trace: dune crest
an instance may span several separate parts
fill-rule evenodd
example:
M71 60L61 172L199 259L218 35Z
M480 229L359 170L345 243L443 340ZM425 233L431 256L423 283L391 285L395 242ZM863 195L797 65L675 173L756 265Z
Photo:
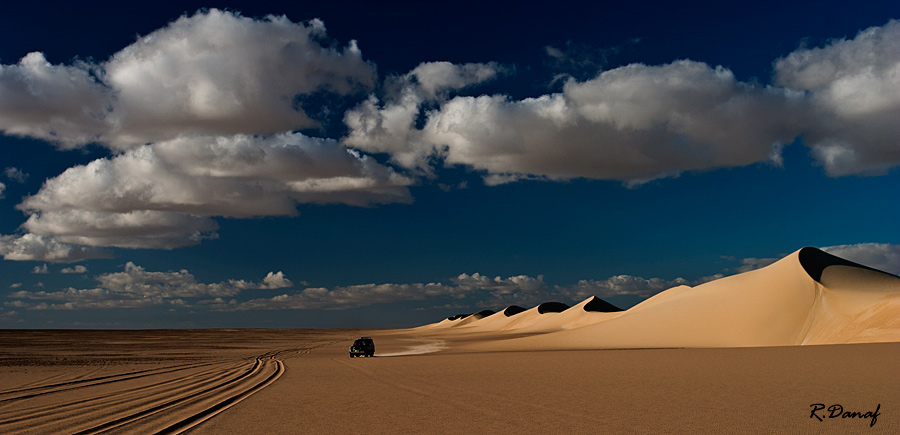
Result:
M512 331L536 335L476 344L480 348L520 350L673 347L730 347L802 345L900 341L900 277L857 264L807 246L766 267L695 286L679 286L662 292L625 311L615 311L616 307L592 297L568 309L555 305L543 304L510 317L495 315L476 320L460 330L491 332Z

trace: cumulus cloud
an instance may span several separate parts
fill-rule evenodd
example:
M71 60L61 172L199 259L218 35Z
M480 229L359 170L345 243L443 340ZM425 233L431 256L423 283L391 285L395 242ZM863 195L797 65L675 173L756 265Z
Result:
M375 304L404 301L415 301L441 297L457 297L464 294L466 290L437 283L387 284L368 284L336 287L332 289L322 288L308 288L294 294L284 294L270 298L262 298L241 302L234 300L225 300L220 298L204 302L211 310L220 311L271 310L278 309L346 309Z
M214 220L208 218L179 213L148 210L128 211L94 211L74 208L40 211L33 209L28 209L31 214L22 227L30 231L28 235L42 237L55 243L77 246L110 247L156 249L170 249L194 245L205 239L216 238L218 225ZM52 261L65 261L74 260L63 256ZM78 251L73 250L71 254L78 255Z
M261 281L229 280L216 283L201 283L187 270L154 272L128 261L121 272L103 274L96 277L97 286L85 289L67 288L57 291L15 291L8 294L6 306L24 309L79 309L134 308L156 306L181 306L214 311L348 309L376 304L410 301L437 301L455 307L485 307L497 309L515 304L530 306L549 301L579 302L590 296L607 297L621 295L649 296L678 285L695 285L720 276L690 282L681 278L670 281L657 278L648 279L625 275L611 277L605 280L583 280L572 286L549 286L542 276L517 275L504 278L499 276L491 277L477 273L461 274L445 283L391 283L338 286L332 288L310 287L270 297L246 298L246 291L287 289L295 286L281 271L268 273ZM75 267L72 272L84 273L87 269Z
M311 138L298 133L287 133L270 136L204 136L184 137L135 148L113 157L98 159L88 164L70 168L55 178L47 180L39 192L25 199L18 207L30 215L22 227L32 235L50 238L59 243L90 246L169 249L196 244L204 239L216 237L217 224L210 216L246 217L296 215L296 203L339 203L362 206L378 203L410 202L408 187L413 181L366 156L340 146L333 140Z
M145 36L116 54L104 66L104 80L118 93L114 111L119 122L109 141L120 146L173 138L180 133L229 134L261 134L288 131L316 125L295 103L304 96L322 90L340 94L346 94L364 90L374 84L374 68L363 60L354 40L341 50L321 45L327 38L323 22L316 20L305 23L293 23L284 16L269 16L260 20L240 16L234 13L212 9L176 21Z
M692 282L679 277L673 280L666 280L658 278L644 278L628 275L618 275L602 280L581 280L574 285L556 288L557 292L577 301L583 300L591 296L596 296L602 298L625 295L633 295L646 298L668 289L683 285L696 285L702 282Z
M20 169L13 167L8 167L4 170L6 177L12 180L20 183L24 183L27 179L29 175Z
M372 98L347 113L345 121L351 131L344 143L369 151L389 153L398 165L428 172L430 164L463 165L484 173L485 183L493 185L525 179L559 180L581 178L620 180L632 185L682 172L744 166L764 162L781 165L781 147L801 135L830 175L878 174L900 163L900 21L891 21L887 25L862 31L855 39L834 41L824 48L801 49L775 62L775 87L741 82L727 69L685 59L662 65L631 64L603 72L587 80L568 79L561 92L514 101L503 95L459 96L427 106L425 92L415 91L414 80L396 97L383 104ZM550 57L565 58L563 51L549 46Z
M0 199L3 199L4 197L4 192L6 188L5 183L4 185L1 181L0 184Z
M428 283L396 284L392 283L343 286L332 288L308 288L298 292L284 294L269 298L260 298L247 301L220 298L204 301L203 304L216 311L270 310L279 309L345 309L381 303L430 300L450 298L456 301L451 305L457 308L465 306L487 307L497 309L512 305L531 306L553 300L579 302L591 296L606 297L621 295L633 295L648 297L672 287L680 285L695 285L721 276L712 277L692 282L680 278L670 281L655 278L647 279L627 275L612 277L604 281L584 280L573 286L550 286L545 283L543 276L534 277L521 275L504 278L499 276L491 277L477 273L460 275L450 280L450 284Z
M44 264L40 266L35 266L32 270L32 274L48 274L49 272L47 264Z
M280 271L276 273L274 272L269 272L265 278L263 279L264 287L268 289L277 289L290 287L294 286L292 282L284 276L283 272Z
M524 275L513 276L506 278L498 276L492 278L477 273L471 275L461 274L451 281L458 287L470 291L486 291L490 296L479 301L478 305L485 307L504 307L516 304L536 304L547 301L550 296L542 275L535 277Z
M757 258L751 257L749 258L745 258L741 260L741 265L733 270L738 273L742 273L762 268L774 263L781 258Z
M350 130L343 143L365 151L389 153L393 161L407 168L430 172L427 160L433 152L431 144L421 140L421 134L416 128L422 107L427 104L435 104L445 101L451 92L488 81L507 71L496 64L454 64L447 62L431 62L421 64L406 75L390 79L386 85L387 95L383 103L373 96L345 114L344 120Z
M213 9L181 18L141 38L103 62L76 61L70 65L51 65L41 53L30 53L14 65L0 65L0 130L9 134L39 138L70 148L97 142L117 151L114 156L74 167L53 178L18 207L28 215L20 235L0 235L0 253L8 260L68 261L109 256L98 247L173 249L216 237L216 216L237 217L295 215L297 203L336 203L360 206L411 201L408 188L414 180L362 153L385 153L393 164L415 174L434 174L433 165L462 165L482 173L485 184L494 185L525 179L563 180L580 177L623 181L631 186L682 172L781 162L781 147L801 133L830 175L881 172L900 164L900 48L900 21L863 31L852 40L837 40L822 48L800 49L775 63L775 87L741 82L727 69L685 59L662 65L631 64L593 75L568 76L560 92L518 100L502 95L465 96L461 94L508 71L495 63L454 64L447 62L422 63L407 74L386 79L381 97L371 96L343 116L349 133L340 142L291 132L317 125L303 107L321 93L361 96L375 87L375 67L364 60L354 40L343 46L329 40L321 20L295 23L280 15L256 19ZM576 51L547 47L547 54L566 65L577 59ZM6 168L7 178L22 182L27 174L15 168Z
M100 258L110 258L112 254L108 251L89 246L76 246L61 242L52 237L30 234L18 235L0 235L0 253L6 260L29 261L70 262Z
M98 79L93 66L80 62L73 66L51 65L42 53L34 52L23 57L16 65L0 65L0 129L7 134L32 137L56 143L64 148L70 148L95 141L109 129L108 117L112 98L112 91Z
M414 128L413 99L378 109L372 100L347 113L347 123L351 131L346 143L373 152L390 152L399 164L412 168L438 156L448 165L461 164L487 173L487 179L493 184L527 178L569 179L579 177L640 182L684 171L740 166L763 161L777 161L781 145L792 141L800 130L797 123L798 95L782 90L738 82L729 70L687 60L660 66L634 64L604 72L593 79L581 82L569 80L562 92L515 101L501 95L472 97L456 96L428 114L423 128Z
M800 49L775 62L776 84L805 92L810 105L805 139L812 148L815 156L832 176L855 174L879 174L900 164L900 21L892 20L883 26L866 29L850 40L840 39L818 48Z
M301 108L304 97L320 92L342 95L368 90L374 83L374 67L364 61L354 40L341 49L330 47L323 22L294 23L283 16L269 16L258 20L211 8L191 16L184 16L164 27L140 38L102 63L78 62L71 66L50 64L40 52L29 53L17 65L0 65L0 129L8 134L33 137L56 143L66 149L97 142L118 150L188 134L230 135L235 134L269 134L317 126Z
M458 90L494 79L500 74L505 73L506 69L495 63L479 63L455 64L448 62L427 62L420 64L401 79L402 86L410 85L427 100L436 100L446 96L451 91Z
M73 267L68 267L61 269L61 273L66 274L83 274L87 272L87 268L85 266L81 265L77 265Z
M839 257L870 267L900 276L900 245L889 244L885 243L861 243L859 244L839 245L835 246L823 247L822 250Z
M93 309L134 308L165 305L178 306L190 306L189 301L200 298L218 298L235 296L245 290L274 289L288 287L292 285L282 272L271 272L260 282L250 282L242 280L232 280L216 283L201 283L187 270L160 272L149 271L129 261L122 272L103 274L96 277L98 286L88 289L67 288L56 292L39 291L35 292L21 291L10 293L7 297L17 300L6 304L15 307L39 310L56 309Z
M79 62L72 66L52 65L39 53L31 53L18 64L0 68L0 128L8 134L36 137L70 148L95 142L123 152L71 168L46 182L40 191L18 206L29 216L22 226L26 236L2 236L0 251L6 259L69 261L107 255L84 247L110 247L169 249L192 245L217 236L215 216L239 217L295 215L297 203L339 203L359 206L411 201L407 187L414 181L333 140L311 138L291 131L317 125L302 109L307 97L326 93L345 95L366 91L374 85L374 66L364 61L355 41L340 49L328 38L321 20L295 24L282 15L253 20L235 13L213 9L181 18L145 36L102 63ZM477 68L462 67L455 77L437 66L416 74L426 95L434 95L486 74ZM7 177L24 181L25 173L7 167Z

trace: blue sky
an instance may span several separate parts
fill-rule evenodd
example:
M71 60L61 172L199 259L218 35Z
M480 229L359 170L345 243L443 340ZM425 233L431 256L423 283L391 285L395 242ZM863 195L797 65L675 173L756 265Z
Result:
M574 304L593 294L625 307L675 285L692 285L763 266L803 246L815 246L889 272L900 273L900 141L900 5L886 1L736 5L708 2L618 4L555 2L551 6L526 8L511 2L465 2L443 7L400 2L182 2L176 5L106 3L4 6L0 26L0 328L367 327L413 326L458 313L555 300Z

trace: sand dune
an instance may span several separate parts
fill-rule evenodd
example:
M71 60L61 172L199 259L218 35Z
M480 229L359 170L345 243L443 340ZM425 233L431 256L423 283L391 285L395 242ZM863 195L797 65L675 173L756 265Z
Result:
M899 429L897 382L898 347L900 340L900 278L806 247L765 268L692 287L673 287L623 312L593 296L570 308L558 302L457 316L407 331L313 330L93 331L0 331L0 433L213 433L436 433L482 431L502 433L693 432L896 433ZM839 403L854 411L882 411L877 418L816 420L810 416L811 403ZM374 337L379 358L349 359L346 347L360 334ZM545 352L556 348L577 352Z
M524 350L671 347L723 347L772 346L900 341L900 277L889 274L833 256L815 248L806 247L767 267L717 280L694 287L679 286L660 293L626 311L616 312L589 312L584 307L599 304L592 298L560 313L538 314L539 306L511 318L489 321L490 317L472 323L470 328L482 331L532 333L541 335L477 344L475 349Z
M521 307L515 305L506 308L502 311L492 315L458 328L459 331L475 332L476 331L504 331L514 329L523 322L529 322L532 318L542 315L537 311L537 307L527 310Z
M619 316L623 311L600 299L592 296L562 312L549 316L545 316L532 324L521 327L517 332L524 333L545 333L577 328L588 325L612 319Z

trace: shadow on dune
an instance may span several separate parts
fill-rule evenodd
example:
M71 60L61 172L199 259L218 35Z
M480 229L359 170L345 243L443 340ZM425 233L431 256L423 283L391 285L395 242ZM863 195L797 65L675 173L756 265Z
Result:
M515 305L511 305L502 311L502 312L506 317L510 317L520 313L526 311L526 309L522 307Z
M804 270L816 281L821 283L821 278L825 269L830 266L846 266L855 267L891 275L885 272L863 265L838 257L813 247L804 247L798 252L799 261Z
M476 320L484 318L495 314L495 311L489 310L483 310L474 314L472 313L457 314L446 319L453 321L463 319Z
M551 313L559 313L564 311L571 307L563 303L557 302L546 302L538 305L538 311L540 314Z
M472 314L471 317L478 319L484 318L492 315L496 312L492 310L482 310L482 311Z
M619 312L624 310L607 302L597 297L593 297L593 299L589 302L583 306L584 311L591 312Z

